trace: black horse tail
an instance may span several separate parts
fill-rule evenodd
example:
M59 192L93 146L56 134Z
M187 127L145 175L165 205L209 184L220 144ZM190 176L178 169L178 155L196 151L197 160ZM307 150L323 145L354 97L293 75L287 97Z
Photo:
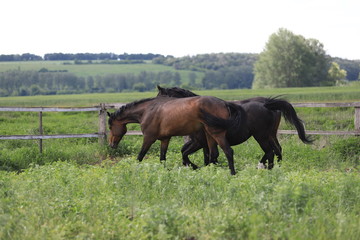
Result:
M264 105L267 109L272 110L277 110L281 112L284 117L286 121L293 125L296 129L299 137L304 143L309 144L313 142L314 141L307 136L306 137L303 121L298 117L296 112L293 106L287 101L283 99L281 99L274 97L276 98L268 98Z
M243 126L246 118L246 115L244 109L239 105L232 103L227 102L226 105L228 109L230 114L230 118L229 119L225 119L218 117L217 117L210 113L202 109L200 109L200 110L202 114L202 118L204 121L208 126L227 130L227 129L231 129L232 132L236 132L240 130Z

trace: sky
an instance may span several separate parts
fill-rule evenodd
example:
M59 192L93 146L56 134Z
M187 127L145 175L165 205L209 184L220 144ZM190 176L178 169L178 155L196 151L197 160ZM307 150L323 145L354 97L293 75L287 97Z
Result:
M339 57L353 60L360 59L360 0L354 0L195 0L1 0L0 29L0 54L14 54L31 53L42 56L46 53L94 53L111 52L116 54L151 53L178 57L209 53L226 53L230 52L247 53L262 53L271 34L278 32L279 28L284 28L298 35L319 40L324 46L325 51L333 57Z

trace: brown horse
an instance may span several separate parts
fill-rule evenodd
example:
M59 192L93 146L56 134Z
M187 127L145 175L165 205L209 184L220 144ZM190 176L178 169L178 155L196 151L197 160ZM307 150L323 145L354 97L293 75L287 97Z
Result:
M273 98L256 97L254 98L235 102L243 108L246 114L246 124L242 127L240 132L229 131L226 137L231 145L235 145L243 143L252 136L255 138L264 152L264 155L260 161L258 166L261 168L266 168L271 169L274 165L274 156L275 154L280 162L282 158L282 149L277 138L277 132L280 122L282 113L286 120L287 121L294 125L297 130L299 138L305 143L311 143L312 141L305 135L305 131L302 122L297 116L296 112L292 105L283 99ZM181 151L183 156L184 161L187 161L189 155L202 148L204 151L204 161L207 166L211 161L208 156L208 149L205 143L204 134L197 133L190 136L191 140L184 145ZM165 96L181 98L199 96L191 91L176 87L172 88L162 88L158 85L158 96Z
M111 147L116 148L118 144L127 131L126 125L129 123L140 123L143 134L143 142L142 147L137 159L141 161L152 144L157 140L161 140L160 160L166 160L166 153L171 136L184 136L194 134L198 132L204 133L211 161L215 161L217 153L217 144L222 148L227 158L231 174L235 174L233 158L233 152L226 137L227 130L231 128L232 131L239 131L244 121L243 117L244 113L242 108L235 104L226 102L214 97L197 96L193 98L174 98L164 97L150 98L137 101L124 105L114 113L108 113L109 117L109 126L110 130L109 143ZM198 168L195 164L191 163L189 159L185 159L183 165L191 165L194 169Z

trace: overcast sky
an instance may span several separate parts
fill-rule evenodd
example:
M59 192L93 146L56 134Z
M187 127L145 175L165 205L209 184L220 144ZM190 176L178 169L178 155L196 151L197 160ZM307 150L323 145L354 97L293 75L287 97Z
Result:
M231 52L248 53L261 53L271 34L277 32L279 28L285 28L306 38L314 38L323 43L326 51L330 56L351 59L360 59L360 0L354 0L219 0L58 0L1 0L0 54L12 54L33 53L39 55L58 52L69 53L89 53L112 52L117 54L128 53L157 53L165 55L173 55L177 57L207 53Z

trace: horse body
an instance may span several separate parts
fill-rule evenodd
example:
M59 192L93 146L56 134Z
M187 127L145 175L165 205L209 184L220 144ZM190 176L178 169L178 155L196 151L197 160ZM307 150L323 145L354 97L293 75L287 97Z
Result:
M141 161L152 144L157 140L161 140L160 160L166 160L166 153L171 136L182 136L194 134L201 131L205 133L206 141L211 159L215 159L217 151L216 143L222 148L228 160L231 174L235 174L233 159L233 152L226 138L226 130L235 126L235 130L241 125L241 112L239 107L214 97L205 97L200 96L193 98L175 98L161 97L142 100L130 103L122 107L116 112L109 115L109 121L110 133L109 142L111 147L116 147L126 132L126 123L139 123L144 136L141 150L138 156L138 160ZM190 161L184 161L184 165L190 165L194 168L198 167Z
M253 136L264 152L264 155L260 161L260 165L265 166L268 161L268 168L271 169L274 164L274 156L275 154L280 162L282 158L282 149L277 138L277 132L281 118L281 113L283 113L285 119L296 127L300 139L305 143L310 143L311 141L305 135L305 131L301 121L297 116L295 111L291 104L284 100L275 98L258 97L235 102L244 109L246 117L244 117L245 123L236 131L228 131L226 137L230 145L237 145L244 142ZM213 161L210 161L208 155L208 150L205 144L204 134L199 132L190 136L191 140L182 147L183 159L188 160L188 155L204 147L204 160L206 165ZM168 96L173 97L184 98L199 96L191 92L191 91L175 87L176 88L162 88L158 86L159 91L158 96Z

